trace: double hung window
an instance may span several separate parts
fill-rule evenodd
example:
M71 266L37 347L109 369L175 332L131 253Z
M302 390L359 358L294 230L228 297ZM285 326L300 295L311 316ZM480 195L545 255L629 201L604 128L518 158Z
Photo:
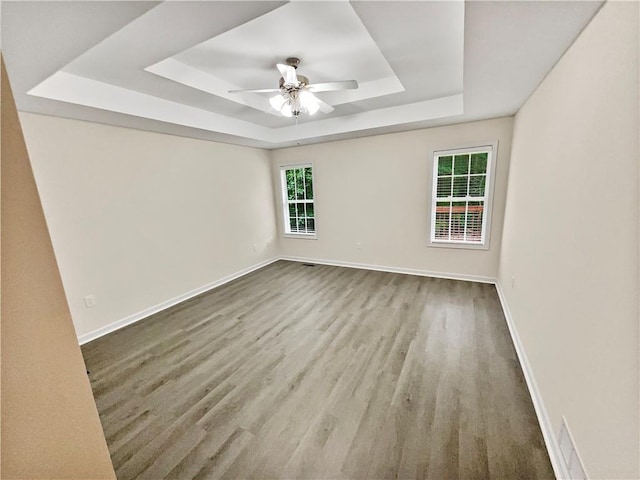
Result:
M430 241L431 245L474 246L488 246L488 222L490 203L490 185L492 174L494 146L482 146L480 147L434 152L433 165L433 190L431 209L431 226Z
M314 237L316 232L316 223L313 184L313 176L312 165L306 163L305 165L287 166L281 167L281 180L284 212L283 213L285 234L295 236L301 236Z

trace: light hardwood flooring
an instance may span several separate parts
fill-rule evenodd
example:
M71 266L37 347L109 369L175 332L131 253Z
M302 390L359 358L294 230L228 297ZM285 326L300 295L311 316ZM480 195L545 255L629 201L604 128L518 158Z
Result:
M493 285L281 261L86 345L82 349L114 467L119 479L291 478L312 479L418 478L443 479L533 479L554 478L533 408Z

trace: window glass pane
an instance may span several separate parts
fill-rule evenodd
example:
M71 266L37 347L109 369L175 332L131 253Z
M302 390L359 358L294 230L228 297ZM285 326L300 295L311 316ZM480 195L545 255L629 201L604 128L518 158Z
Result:
M486 173L488 153L484 152L482 153L477 153L471 154L471 162L470 173L475 174Z
M312 168L307 166L304 170L305 184L306 190L305 195L306 193L306 199L310 199L309 200L313 199L313 189Z
M449 225L451 209L451 202L437 202L436 205L435 222L434 239L447 240L449 237Z
M290 200L294 200L295 198L295 174L294 170L285 170L285 174L287 187L287 199Z
M450 239L453 240L463 241L464 239L466 211L466 202L453 202L451 209L451 234Z
M456 155L454 158L454 166L453 170L455 175L467 174L469 170L469 154L463 155Z
M305 194L304 177L304 169L295 169L296 189L296 199L304 199Z
M484 208L484 202L469 202L467 212L467 241L474 242L482 242L482 227Z
M447 197L451 195L452 181L452 177L439 177L437 180L437 197Z
M469 196L483 197L485 193L485 189L486 175L470 175L469 192Z
M453 156L443 156L438 158L438 176L445 175L452 175L452 164Z
M453 197L467 197L467 192L468 176L462 176L460 177L453 177Z
M283 183L282 187L287 198L285 201L284 223L286 233L301 234L315 232L315 214L313 200L313 174L312 167L304 167L295 168L283 168Z
M488 171L491 149L470 153L463 153L464 151L471 152L471 148L454 151L436 158L437 163L433 166L436 177L435 191L432 198L435 203L432 220L433 230L430 237L435 241L444 241L456 243L482 243L486 233L483 228L484 213L488 183Z
M297 203L297 216L302 218L306 216L305 213L305 203Z
M306 222L307 228L307 232L310 233L314 233L315 231L315 220L313 219L307 219Z

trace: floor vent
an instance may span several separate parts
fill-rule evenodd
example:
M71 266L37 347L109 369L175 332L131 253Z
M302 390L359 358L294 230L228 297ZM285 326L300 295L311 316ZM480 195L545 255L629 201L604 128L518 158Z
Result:
M316 265L308 263L303 263L302 265L304 266L313 267Z
M568 471L570 480L587 480L587 476L583 464L577 451L576 446L567 424L566 418L563 415L559 436L559 445L562 456Z

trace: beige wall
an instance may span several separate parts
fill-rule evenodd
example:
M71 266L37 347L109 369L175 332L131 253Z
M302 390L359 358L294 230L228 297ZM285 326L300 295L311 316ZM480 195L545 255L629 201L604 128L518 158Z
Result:
M21 120L76 330L82 336L271 258L276 254L274 211L268 152L261 150L21 112ZM87 309L82 299L89 294L95 295L96 307Z
M272 152L274 187L279 192L279 165L313 161L318 240L282 238L281 196L277 194L280 254L290 256L418 270L468 277L495 278L497 271L510 151L513 119L509 117L485 121L277 150ZM498 140L498 148L490 248L486 250L475 250L428 247L428 223L431 188L431 151L484 144Z
M609 2L605 5L516 116L499 279L553 428L558 432L561 416L565 415L590 478L639 478L639 450L638 357L638 218L639 110L638 47L638 3Z
M271 152L24 113L21 118L77 332L82 336L278 255L421 271L489 280L497 276L544 404L557 434L561 416L566 415L589 474L594 478L639 478L638 329L639 254L638 139L638 3L607 3L515 118L492 120L278 150ZM427 247L431 150L499 142L489 251ZM303 162L314 162L318 240L283 239L278 166ZM81 297L94 293L98 305L86 310Z
M1 197L1 281L2 285L1 318L1 461L3 479L115 479L82 357L76 338L44 217L3 63L2 68Z

